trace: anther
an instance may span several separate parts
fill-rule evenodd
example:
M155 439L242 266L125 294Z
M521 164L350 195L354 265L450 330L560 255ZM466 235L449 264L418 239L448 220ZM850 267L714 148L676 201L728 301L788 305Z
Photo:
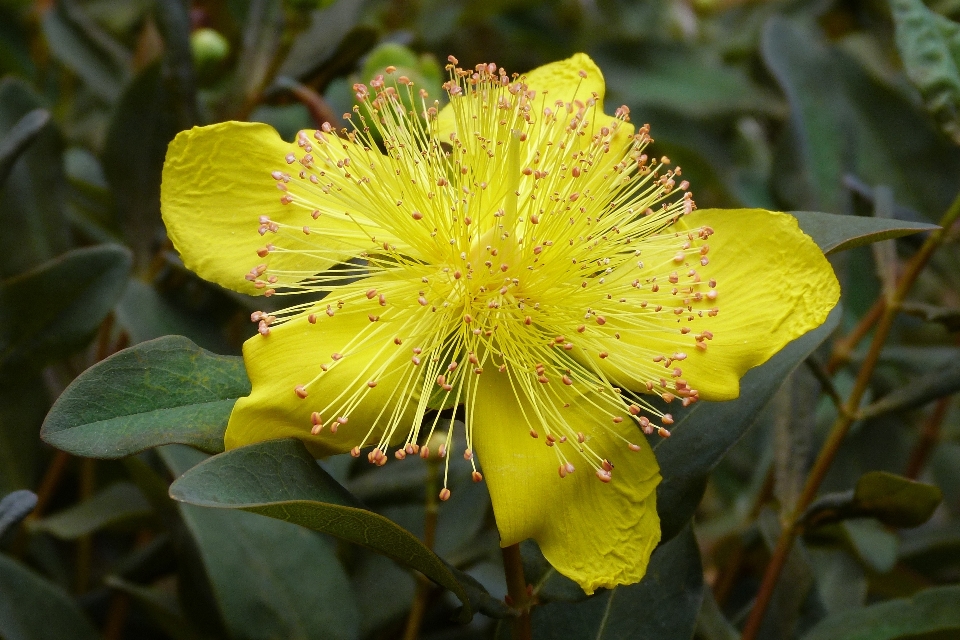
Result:
M295 388L295 392L298 397L304 400L308 395L304 385L297 385Z
M604 483L608 483L611 481L612 477L609 471L604 470L599 468L596 473L597 477Z
M449 489L445 487L440 491L439 495L439 499L442 501L447 501L450 497L451 493Z
M465 460L471 460L473 457L473 452L468 448L469 449L465 449L463 456Z
M473 471L472 474L472 478L473 482L478 483L482 481L483 477L481 473L477 471Z

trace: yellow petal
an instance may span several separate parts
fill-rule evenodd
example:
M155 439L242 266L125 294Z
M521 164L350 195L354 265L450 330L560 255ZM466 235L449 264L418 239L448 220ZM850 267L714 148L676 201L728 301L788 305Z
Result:
M561 573L577 582L588 594L597 589L638 582L645 573L649 557L660 538L655 489L660 480L658 466L648 443L629 419L619 424L598 424L598 419L576 404L576 394L568 392L572 407L561 409L570 425L588 435L588 445L615 465L612 482L602 483L572 442L546 447L542 424L527 424L523 415L532 416L530 401L517 399L507 374L494 371L480 375L473 420L473 443L490 493L503 547L531 537L536 540L548 561ZM577 470L561 479L557 451L560 447ZM613 430L641 447L639 451L630 451L624 442L609 432ZM529 434L532 427L541 433L535 440Z
M260 292L244 276L259 264L268 263L271 270L323 271L341 258L357 253L356 243L344 242L340 236L346 233L359 235L368 242L367 233L360 234L354 222L329 216L314 218L310 215L313 208L297 203L283 206L277 180L271 175L275 171L296 174L299 163L287 163L287 155L294 152L299 160L305 153L297 144L284 142L272 127L256 123L226 122L182 132L169 145L162 174L161 212L170 238L188 268L204 278L230 289L251 294ZM283 242L285 249L314 249L309 257L295 251L270 254L266 259L256 253L273 239L273 233L262 237L259 231L261 215L297 230L308 225L313 228L314 238L321 237L325 254L320 258L315 248L296 236ZM327 145L335 159L345 153L339 145ZM323 200L318 193L316 208L324 207ZM296 176L290 186L298 185Z
M317 309L315 325L304 316L272 328L268 336L256 335L244 344L243 356L252 385L252 394L238 400L231 415L225 437L227 449L267 440L289 437L300 438L316 457L345 452L356 446L376 444L387 424L400 425L395 437L401 440L407 434L422 382L413 379L410 367L397 366L402 361L409 363L409 347L394 345L392 329L403 322L406 311L401 309L377 322L370 322L366 308L351 312L340 310L332 317L326 316L324 304ZM311 435L313 412L319 412L326 424L318 435ZM329 423L344 415L349 419L333 433ZM399 420L390 419L401 399L404 403ZM298 397L297 385L306 385L307 398ZM323 373L321 365L330 369Z
M692 334L680 335L678 317L666 309L660 314L647 314L649 325L643 333L623 328L619 340L607 338L604 347L610 354L606 361L590 355L595 364L618 385L641 390L647 379L632 374L646 364L650 354L670 356L681 351L687 357L666 369L657 364L660 374L669 379L672 366L682 369L682 379L705 400L729 400L739 396L739 381L746 371L763 363L791 341L822 324L839 299L840 288L832 268L812 239L800 230L795 218L786 214L754 209L726 210L698 210L682 218L669 232L710 227L716 232L707 239L709 266L693 265L704 277L717 280L717 299L693 304L694 313L715 307L720 311L714 318L705 314L691 321ZM714 337L702 342L706 350L696 348L695 335L706 328ZM665 262L682 273L688 267L678 268L666 255ZM662 280L661 295L671 286ZM656 253L641 253L652 262ZM617 329L615 318L605 326ZM635 295L645 297L646 290Z
M545 106L556 110L555 102L559 100L565 103L584 102L592 98L596 99L597 126L603 126L614 120L613 116L609 116L604 113L605 82L601 70L586 53L577 53L569 58L543 65L523 75L523 80L531 91L537 91L537 110L536 117L541 117L539 111ZM450 133L462 129L467 129L470 123L461 123L458 127L452 101L458 99L454 97L438 114L438 128L441 139L446 140ZM633 125L626 123L622 123L614 139L619 144L625 143L634 130ZM581 72L585 73L586 77L581 77Z

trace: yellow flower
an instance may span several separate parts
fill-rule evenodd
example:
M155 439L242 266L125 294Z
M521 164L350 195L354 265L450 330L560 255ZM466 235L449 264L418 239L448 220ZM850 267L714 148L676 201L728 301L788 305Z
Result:
M267 125L230 122L182 132L170 146L163 171L162 210L170 237L190 270L225 287L246 293L315 295L280 312L252 314L261 331L243 345L253 393L237 402L226 433L227 448L280 437L299 437L317 457L368 448L367 459L376 464L419 453L435 430L451 446L452 412L437 409L461 406L475 481L487 480L503 546L533 537L553 566L587 590L639 581L660 535L654 499L659 470L644 433L666 435L673 420L643 398L649 393L677 403L736 398L742 374L824 320L840 294L829 263L791 216L759 210L697 211L679 169L647 155L649 128L634 129L625 107L603 114L604 78L589 56L579 55L512 77L492 64L461 71L451 57L446 108L391 72L355 89L359 104L346 130L304 131L287 144Z

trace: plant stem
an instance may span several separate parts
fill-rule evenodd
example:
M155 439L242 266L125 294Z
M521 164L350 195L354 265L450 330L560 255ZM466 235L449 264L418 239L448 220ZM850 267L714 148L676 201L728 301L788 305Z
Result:
M916 480L926 464L928 458L940 439L940 429L949 409L951 401L951 396L945 396L938 401L931 416L927 419L916 445L912 452L903 475L909 479Z
M515 544L501 549L508 590L509 604L520 613L512 622L513 634L513 640L532 640L532 631L530 613L532 602L525 580L519 544Z
M427 463L428 470L425 486L426 491L424 525L424 544L432 551L435 541L439 509L437 485L439 471L439 460L435 457L430 457ZM433 588L432 582L422 574L418 574L415 596L407 620L402 640L416 640L419 636L423 619Z
M884 304L868 351L843 410L839 412L830 433L809 474L802 493L792 513L787 519L767 567L752 610L744 628L742 640L755 640L770 602L780 574L796 538L803 531L799 519L815 497L849 430L854 421L862 399L868 387L882 349L891 330L899 308L913 284L960 215L960 195L958 195L940 221L940 229L932 232L916 255L909 261L892 294Z

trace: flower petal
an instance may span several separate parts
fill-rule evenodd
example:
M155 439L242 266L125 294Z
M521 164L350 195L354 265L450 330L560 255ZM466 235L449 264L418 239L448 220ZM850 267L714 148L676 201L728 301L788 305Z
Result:
M297 144L284 142L271 126L255 123L226 122L182 132L169 145L163 169L161 191L161 212L170 238L188 268L204 278L227 288L249 294L259 293L245 274L260 263L268 263L271 270L320 272L342 259L357 253L357 243L343 241L344 234L360 235L364 241L361 246L369 249L369 235L359 232L354 221L325 215L315 219L309 213L324 206L318 195L316 205L309 207L297 202L285 206L280 200L285 194L276 187L282 183L271 176L276 171L294 175L304 168L298 161L305 153ZM275 237L269 232L265 238L258 232L261 216L294 229L284 243L286 251L274 253L265 259L256 253ZM322 250L297 236L304 225L309 225L322 241ZM339 144L326 144L325 148L334 160L346 154ZM356 145L350 144L354 156L366 153ZM298 187L298 177L293 177L290 187ZM293 153L297 160L287 161Z
M406 310L401 309L377 322L371 322L365 310L338 310L331 318L318 308L316 324L311 324L306 317L299 317L271 329L268 336L257 335L244 343L243 356L252 385L252 394L238 400L232 412L225 436L226 449L230 449L261 441L289 437L301 438L315 456L320 457L345 452L356 446L376 444L387 424L400 425L395 436L402 441L412 420L422 384L409 365L409 351L394 344L392 329L405 320ZM311 435L313 412L319 412L326 426L318 435ZM332 433L330 424L345 414L349 420ZM298 397L296 387L305 383L307 398ZM394 418L394 412L401 401L400 414ZM367 386L369 381L377 382L374 388ZM321 365L330 368L323 373Z
M530 401L518 399L506 372L480 375L472 424L473 443L488 484L503 547L530 537L536 540L548 561L563 575L575 580L589 594L596 589L637 582L644 576L650 554L660 539L655 489L660 480L658 465L642 433L628 419L619 424L598 425L598 418L576 404L576 394L569 392L571 406L562 410L569 424L589 435L588 446L615 464L612 481L607 484L600 481L572 442L546 447L544 438L532 439L529 429L541 430L541 424L527 425L522 416L532 414ZM577 471L559 478L557 449L561 447ZM630 451L624 442L613 435L613 431L641 446L639 451Z
M663 313L644 316L653 327L642 332L620 329L618 339L605 338L604 348L611 354L602 362L594 353L590 359L615 383L638 391L646 381L634 373L650 363L623 357L634 347L634 359L641 350L647 354L684 354L684 360L672 364L667 360L668 370L675 366L682 370L682 379L705 400L720 401L736 398L739 394L739 380L747 370L763 363L794 339L821 325L839 299L840 287L830 264L812 239L800 230L795 218L786 214L756 209L724 210L696 210L684 217L667 232L691 230L709 227L715 232L709 238L709 267L694 266L708 278L717 280L716 299L692 304L693 312L715 306L719 310L716 316L701 315L689 324L695 330L688 335L680 335L679 317L665 309ZM704 328L713 335L708 341L696 337ZM615 331L618 327L615 318L606 327ZM672 375L656 365L667 380Z
M577 53L569 58L543 65L523 75L523 80L527 85L529 90L536 91L538 98L536 102L539 110L544 106L556 109L555 104L557 100L567 103L584 102L596 95L597 126L603 126L614 120L613 116L604 114L605 81L601 70L586 53ZM451 102L442 108L437 117L438 129L441 139L446 140L450 133L457 131L456 114ZM618 143L627 143L634 130L633 125L622 122L614 140ZM581 77L581 72L585 73L586 77ZM546 93L546 100L541 99Z

